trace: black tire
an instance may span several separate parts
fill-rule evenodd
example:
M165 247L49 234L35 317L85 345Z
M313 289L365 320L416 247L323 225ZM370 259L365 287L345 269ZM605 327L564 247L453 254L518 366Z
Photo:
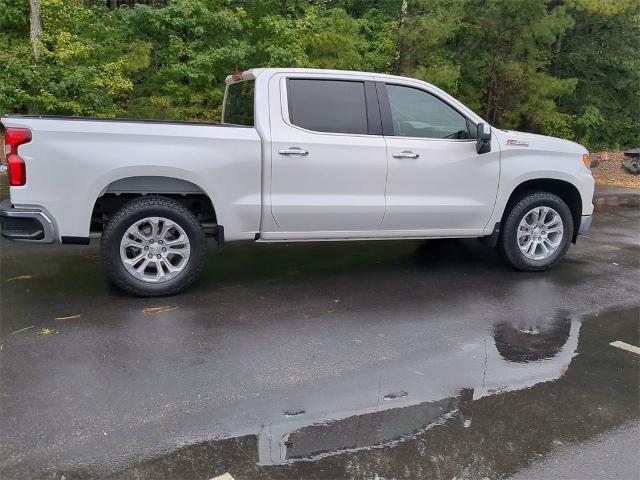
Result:
M127 293L137 296L146 297L174 295L184 290L193 284L202 272L206 258L206 239L204 229L194 214L179 203L166 197L143 197L131 201L120 208L107 223L103 232L101 242L101 253L107 274L114 284ZM164 217L176 223L183 229L187 236L190 244L190 254L184 269L173 278L161 283L150 283L137 278L127 271L120 257L120 243L127 229L137 221L154 216Z
M508 212L501 232L500 247L504 257L515 269L523 271L541 271L549 269L559 262L567 252L573 235L574 225L571 211L565 202L557 195L547 192L534 192L528 194L515 203ZM559 215L563 224L563 237L555 252L546 259L538 260L527 258L520 250L518 245L517 234L518 225L526 214L534 208L541 206L552 207Z

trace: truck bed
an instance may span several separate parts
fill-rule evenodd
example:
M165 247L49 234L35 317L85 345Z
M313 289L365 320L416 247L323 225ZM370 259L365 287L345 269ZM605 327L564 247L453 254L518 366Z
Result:
M215 206L215 213L229 240L254 238L260 224L262 159L261 138L254 127L201 122L30 115L7 115L2 118L3 127L26 128L31 132L31 141L20 146L20 154L26 165L26 185L11 188L11 203L20 208L44 207L55 224L57 236L87 238L89 234L93 209L97 199L107 192L113 183L126 179L129 185L135 179L159 178L188 182L190 191L194 187L208 197Z

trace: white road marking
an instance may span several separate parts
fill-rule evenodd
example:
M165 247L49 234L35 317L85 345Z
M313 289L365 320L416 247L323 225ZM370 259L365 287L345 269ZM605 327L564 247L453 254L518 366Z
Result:
M236 480L227 472L219 476L214 477L211 479L209 480Z
M640 355L640 347L635 346L621 341L615 341L610 343L610 345L636 354Z

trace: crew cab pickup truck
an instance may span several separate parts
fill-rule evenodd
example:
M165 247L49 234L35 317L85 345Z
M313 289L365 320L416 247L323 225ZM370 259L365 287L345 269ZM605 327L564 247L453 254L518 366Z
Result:
M101 253L110 279L125 291L142 296L175 294L192 284L204 268L207 235L215 238L220 247L226 241L276 242L484 237L488 244L499 247L509 263L519 270L546 270L561 260L572 242L591 225L594 184L585 147L557 138L497 129L443 91L430 84L413 79L380 74L330 70L258 68L227 77L221 124L10 115L2 118L11 198L0 206L1 234L8 239L42 243L87 244L93 236L101 235Z

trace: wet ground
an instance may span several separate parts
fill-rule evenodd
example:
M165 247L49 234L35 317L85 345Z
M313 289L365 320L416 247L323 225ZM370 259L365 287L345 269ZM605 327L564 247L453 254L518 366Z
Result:
M39 246L0 242L0 344L0 471L2 478L207 479L228 472L237 479L351 478L355 479L554 478L576 467L575 459L586 452L605 478L638 478L638 467L633 458L638 446L640 355L609 346L615 339L640 346L640 192L608 189L599 191L593 229L572 248L564 262L548 273L524 274L509 269L494 252L475 241L454 241L228 246L220 257L212 247L205 275L187 294L165 299L139 299L125 296L105 282L96 241L89 246ZM589 476L577 469L574 479Z

